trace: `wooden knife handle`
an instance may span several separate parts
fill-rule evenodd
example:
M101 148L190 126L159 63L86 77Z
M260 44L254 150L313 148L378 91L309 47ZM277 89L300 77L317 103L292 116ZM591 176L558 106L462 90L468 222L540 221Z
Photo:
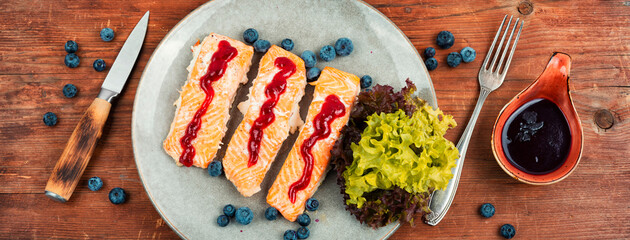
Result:
M65 202L70 198L84 171L91 157L96 145L102 134L103 127L107 119L112 104L100 98L96 98L91 104L82 117L71 135L61 156L56 164L52 173L47 183L45 190L47 196L53 199L61 202Z

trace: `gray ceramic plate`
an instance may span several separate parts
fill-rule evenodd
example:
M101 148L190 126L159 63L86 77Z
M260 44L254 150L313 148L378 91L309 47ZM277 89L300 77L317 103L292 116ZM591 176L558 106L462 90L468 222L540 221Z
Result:
M132 138L136 164L146 191L158 212L173 230L183 238L194 239L218 238L225 239L281 239L286 229L297 229L298 225L283 219L270 222L264 218L265 200L266 194L295 139L295 134L284 143L272 168L263 183L262 191L249 198L242 197L225 177L211 178L204 169L177 167L171 158L162 150L162 143L168 132L175 108L172 104L178 96L178 91L187 78L186 67L193 56L189 47L212 31L240 40L245 29L252 27L258 30L261 38L269 40L273 45L285 38L292 38L296 45L292 52L298 54L305 50L318 51L323 45L332 44L340 37L352 38L355 48L350 56L337 58L330 62L319 62L317 67L331 66L360 76L370 74L376 83L387 84L400 88L408 77L419 87L419 95L435 107L436 102L431 80L417 51L402 32L387 18L369 5L360 1L350 0L341 1L333 0L310 1L280 0L253 1L249 0L216 0L207 3L192 12L170 31L155 50L147 65L141 78L134 104L132 124ZM330 172L321 187L313 196L321 201L320 210L310 214L312 219L310 239L385 239L399 227L397 223L375 230L361 224L344 209L343 199L335 179L335 172ZM255 215L253 222L246 227L234 222L222 229L215 223L225 204L250 207ZM242 118L234 106L245 99L249 86L240 88L231 112L232 116L224 143L228 140ZM309 86L301 103L302 115L304 119L313 88ZM250 80L255 77L261 55L256 53L252 70L248 75ZM220 160L224 154L221 150L217 156Z

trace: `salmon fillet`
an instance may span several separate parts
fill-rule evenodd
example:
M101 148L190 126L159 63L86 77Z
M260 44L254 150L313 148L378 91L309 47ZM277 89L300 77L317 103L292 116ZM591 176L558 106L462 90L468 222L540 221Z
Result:
M309 107L305 123L300 132L298 137L273 184L267 196L267 202L280 211L284 218L294 221L304 210L306 200L312 196L323 180L328 169L330 151L339 136L340 131L347 123L350 111L360 90L359 80L357 76L333 68L325 67L318 80L312 84L316 86L314 91L313 100ZM313 163L309 168L307 162ZM303 189L299 188L301 182ZM310 178L306 176L310 173Z
M227 129L226 125L230 117L229 111L239 85L247 82L247 73L250 67L254 48L239 41L212 32L200 44L193 46L193 58L187 69L189 74L178 99L174 103L177 107L169 133L163 143L164 150L174 159L178 166L185 165L206 168L215 157Z
M299 57L277 46L273 45L260 61L258 74L250 90L249 99L239 105L239 109L243 110L244 117L231 139L225 156L223 160L223 166L227 179L231 181L243 196L248 197L260 191L260 185L274 160L284 140L288 137L290 130L294 131L301 123L298 104L304 93L304 89L306 85L305 68L303 60Z

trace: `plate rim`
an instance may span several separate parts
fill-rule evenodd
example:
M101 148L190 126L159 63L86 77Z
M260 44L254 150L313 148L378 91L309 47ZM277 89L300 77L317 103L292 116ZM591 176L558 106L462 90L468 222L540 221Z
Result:
M157 211L160 216L167 224L180 238L189 239L186 235L175 226L171 222L156 203L150 191L148 190L136 156L138 156L136 144L138 134L136 133L137 129L133 127L135 122L136 122L138 98L139 90L142 86L143 80L145 78L148 67L154 59L156 50L158 50L171 36L178 27L182 24L187 23L189 18L194 14L207 6L218 0L211 0L194 9L189 13L170 29L168 33L162 38L151 54L143 70L137 86L132 107L131 132L132 148L133 148L134 160L143 188L147 194L151 203ZM419 58L421 62L424 62L416 47L402 30L388 17L376 8L362 0L349 0L358 2L369 8L381 16L397 30L414 50L415 54ZM426 74L428 80L430 93L432 93L432 101L437 109L438 105L437 98L431 77L424 64L420 64L422 69ZM387 239L393 235L400 227L401 225L399 221L397 221L392 229L379 239Z

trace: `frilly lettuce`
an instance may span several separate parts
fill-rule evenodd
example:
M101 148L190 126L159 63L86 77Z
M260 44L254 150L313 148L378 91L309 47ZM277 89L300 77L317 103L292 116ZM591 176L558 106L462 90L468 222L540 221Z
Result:
M451 168L455 166L455 160L459 154L453 143L443 137L447 129L456 124L451 116L444 116L440 110L433 110L429 105L424 105L409 117L401 109L394 113L373 114L366 119L367 126L361 135L361 139L358 144L351 143L354 161L343 174L346 186L346 192L350 198L345 203L350 204L356 204L360 209L366 200L363 195L378 189L389 190L395 185L412 194L427 192L431 189L445 189L449 181L452 177Z
M398 220L409 222L413 225L414 215L419 212L422 216L430 211L428 207L429 196L436 189L444 189L452 177L451 168L455 166L455 160L459 154L453 143L443 137L447 129L457 126L452 116L443 114L439 109L433 109L422 100L414 96L415 86L407 79L407 86L397 93L390 86L376 85L369 91L361 92L355 106L351 112L348 125L342 129L341 135L332 150L331 161L337 173L338 180L346 205L346 209L361 222L375 228L383 226Z

